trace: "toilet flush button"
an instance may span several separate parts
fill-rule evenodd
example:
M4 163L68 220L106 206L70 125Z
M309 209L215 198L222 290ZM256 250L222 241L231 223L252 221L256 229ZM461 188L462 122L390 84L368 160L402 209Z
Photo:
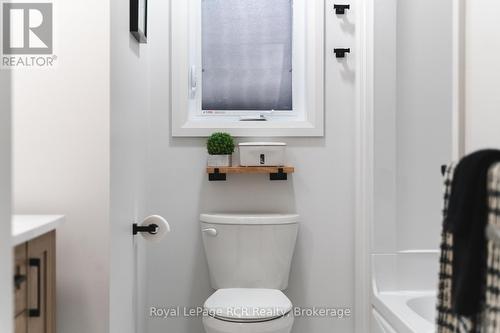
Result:
M203 233L205 233L209 235L214 237L217 236L217 230L214 228L206 228L208 229L203 229Z

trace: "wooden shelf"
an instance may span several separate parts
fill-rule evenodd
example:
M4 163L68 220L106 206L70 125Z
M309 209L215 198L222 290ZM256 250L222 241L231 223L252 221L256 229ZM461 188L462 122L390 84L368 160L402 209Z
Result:
M209 181L225 181L227 174L270 174L270 180L287 180L287 175L295 172L295 168L290 166L278 167L267 167L269 166L261 167L253 167L235 166L230 167L207 167L207 173L209 176Z
M253 167L235 166L230 167L207 167L207 173L214 173L215 169L219 169L219 173L232 174L257 174L278 173L280 168L282 172L287 173L294 173L294 167L287 166L283 167Z

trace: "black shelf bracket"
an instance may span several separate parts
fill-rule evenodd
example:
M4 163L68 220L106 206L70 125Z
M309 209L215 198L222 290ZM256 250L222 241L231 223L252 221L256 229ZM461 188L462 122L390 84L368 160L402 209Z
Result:
M225 173L221 173L219 168L214 168L213 172L212 172L208 174L208 179L210 182L215 181L226 181L227 179L227 174ZM284 168L278 168L278 172L270 172L269 175L271 181L279 181L288 180L288 175L284 170Z
M350 5L338 4L334 4L334 8L336 15L344 15L346 10L349 9L350 9Z
M281 181L286 180L288 179L287 174L288 173L285 173L283 168L279 168L278 171L278 173L270 173L270 180L273 181Z
M227 175L224 173L220 173L220 169L219 168L215 168L213 173L209 173L209 181L226 181L227 179Z
M145 233L156 234L159 226L156 224L151 224L147 226L140 226L135 223L133 225L133 235L137 235L139 233Z
M351 52L350 48L335 48L334 51L336 58L345 58L346 54Z

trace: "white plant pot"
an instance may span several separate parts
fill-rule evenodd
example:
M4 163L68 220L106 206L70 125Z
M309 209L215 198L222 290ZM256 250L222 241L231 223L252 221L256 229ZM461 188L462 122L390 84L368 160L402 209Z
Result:
M208 155L208 163L207 163L209 167L227 167L231 166L231 159L232 155Z

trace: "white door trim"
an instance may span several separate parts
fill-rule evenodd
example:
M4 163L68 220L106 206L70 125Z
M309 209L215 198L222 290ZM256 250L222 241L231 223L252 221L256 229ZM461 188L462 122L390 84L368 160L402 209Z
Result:
M371 227L373 216L373 153L374 131L373 127L374 91L373 83L374 79L374 17L373 0L358 0L357 20L358 24L357 30L357 56L356 115L356 179L355 188L356 192L354 242L355 263L354 320L356 333L365 333L370 331L370 313L371 309L370 294L370 277Z
M465 121L465 26L465 0L455 0L453 3L453 59L452 63L453 87L452 95L453 101L453 130L452 134L453 150L452 158L456 161L465 154L465 144L466 140Z
M13 306L13 277L12 268L13 254L11 230L11 126L11 71L3 71L0 75L0 176L0 224L1 228L0 237L0 290L8 292L2 292L2 297L0 297L0 332L13 332L13 315L14 311Z

